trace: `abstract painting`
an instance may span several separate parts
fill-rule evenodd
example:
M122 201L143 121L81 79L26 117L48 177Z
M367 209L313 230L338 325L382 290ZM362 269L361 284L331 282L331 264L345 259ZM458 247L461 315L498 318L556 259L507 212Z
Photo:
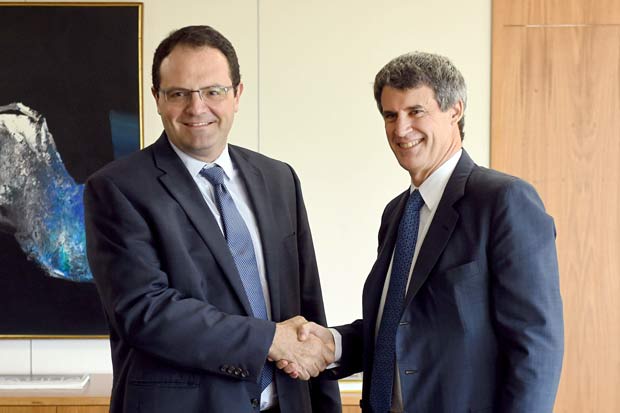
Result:
M106 323L86 257L82 196L84 183L88 176L109 162L141 148L141 31L142 5L138 3L109 4L103 3L0 3L0 47L3 63L0 69L0 303L0 337L28 337L99 336L107 334Z

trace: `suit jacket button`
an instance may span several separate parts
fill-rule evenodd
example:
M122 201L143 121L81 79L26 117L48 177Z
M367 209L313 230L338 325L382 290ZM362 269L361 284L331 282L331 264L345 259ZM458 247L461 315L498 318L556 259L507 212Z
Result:
M247 370L243 370L241 373L241 377L244 378L248 377L249 376L249 372Z
M229 366L227 365L223 365L221 366L220 367L220 371L222 372L226 372Z
M235 377L236 376L240 376L242 371L241 368L236 368L234 372Z
M253 408L258 408L260 403L258 399L254 398L252 400L251 398L251 403Z
M234 374L235 370L235 368L233 367L228 367L226 371L228 372L226 373L233 374Z

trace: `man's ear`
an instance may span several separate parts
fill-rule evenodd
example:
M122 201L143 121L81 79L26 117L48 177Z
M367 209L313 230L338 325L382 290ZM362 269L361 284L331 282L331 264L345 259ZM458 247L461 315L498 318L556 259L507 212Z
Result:
M240 97L243 91L244 87L243 82L240 82L236 90L236 94L234 98L234 111L237 112L239 107L239 105Z
M159 94L157 89L153 86L151 88L152 97L153 95L157 108L157 113L161 115L159 108Z
M458 100L450 109L451 113L451 123L456 124L460 121L463 116L464 110L464 105L462 100Z

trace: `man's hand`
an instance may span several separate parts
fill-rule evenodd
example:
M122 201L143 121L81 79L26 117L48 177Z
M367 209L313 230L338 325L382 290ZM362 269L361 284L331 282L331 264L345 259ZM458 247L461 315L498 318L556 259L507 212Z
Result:
M325 360L327 364L319 371L323 371L327 365L333 363L335 355L335 345L332 333L326 328L313 322L307 322L299 323L298 319L297 330L297 337L299 341L304 343L320 340L321 344L329 353L329 360ZM276 362L277 367L287 373L291 377L304 379L304 368L295 363L295 361L287 359L281 359Z
M316 335L310 333L316 328L310 326L304 329L304 325L312 325L321 327L313 323L309 323L301 315L276 324L276 332L268 354L269 360L277 361L277 365L280 369L286 367L285 372L294 378L299 378L303 380L307 380L311 377L315 377L331 363L334 361L334 350L333 339L331 338L331 346ZM299 340L300 332L306 332L303 336L303 340ZM330 336L332 335L327 331Z

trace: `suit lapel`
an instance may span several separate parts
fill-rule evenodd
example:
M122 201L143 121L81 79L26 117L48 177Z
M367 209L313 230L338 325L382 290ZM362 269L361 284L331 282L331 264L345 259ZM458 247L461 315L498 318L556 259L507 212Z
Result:
M251 315L252 311L234 261L224 237L213 215L209 209L193 179L170 145L165 134L163 134L153 146L153 155L156 166L164 172L158 179L183 209L222 269L247 314Z
M269 202L272 198L267 187L263 174L252 162L247 155L233 145L229 145L229 152L234 163L237 167L244 182L256 219L260 236L270 297L272 321L280 321L280 283L277 263L281 241L276 234L277 223L273 214L273 209Z
M432 269L445 248L459 219L459 214L454 205L464 194L466 183L474 166L473 162L464 149L462 155L446 186L442 197L420 250L414 267L410 284L407 293L404 306L406 308L417 293L428 277Z

